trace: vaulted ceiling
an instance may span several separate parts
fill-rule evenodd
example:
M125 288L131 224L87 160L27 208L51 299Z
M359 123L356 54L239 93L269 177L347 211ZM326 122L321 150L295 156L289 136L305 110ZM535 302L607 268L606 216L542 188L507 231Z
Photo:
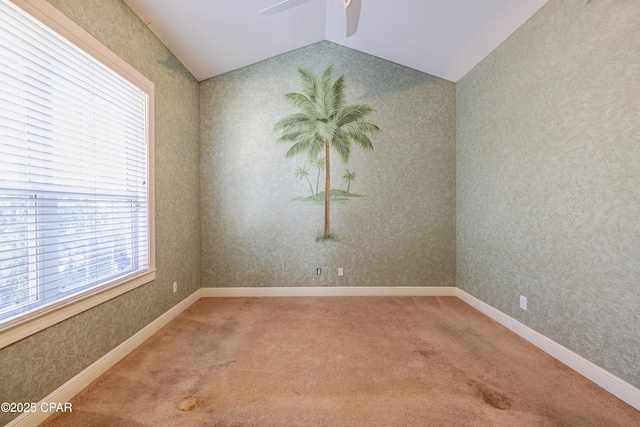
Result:
M265 15L256 13L283 0L124 0L128 5L190 71L200 81L323 40L327 40L455 82L462 77L544 5L549 0L361 0L361 9L358 29L355 35L346 38L346 16L343 0L310 0L300 5L275 14Z

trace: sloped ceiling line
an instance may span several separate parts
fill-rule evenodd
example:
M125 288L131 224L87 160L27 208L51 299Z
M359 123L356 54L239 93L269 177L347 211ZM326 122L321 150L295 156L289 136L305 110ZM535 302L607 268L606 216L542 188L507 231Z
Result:
M547 0L362 0L358 30L352 37L346 38L346 17L343 0L309 0L295 7L271 15L257 14L261 10L276 4L280 0L253 0L233 1L211 0L123 0L189 70L199 80L204 80L322 40L327 40L454 82L460 79L543 6Z

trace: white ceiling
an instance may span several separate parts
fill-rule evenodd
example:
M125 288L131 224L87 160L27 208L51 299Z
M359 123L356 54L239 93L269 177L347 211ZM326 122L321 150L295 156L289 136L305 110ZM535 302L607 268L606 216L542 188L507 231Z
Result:
M258 11L282 0L124 0L128 5L190 71L200 81L323 40L327 40L455 82L461 78L545 4L549 0L361 0L361 14L357 33L348 39L345 35L346 18L342 0L311 0L301 5L273 15L260 15Z

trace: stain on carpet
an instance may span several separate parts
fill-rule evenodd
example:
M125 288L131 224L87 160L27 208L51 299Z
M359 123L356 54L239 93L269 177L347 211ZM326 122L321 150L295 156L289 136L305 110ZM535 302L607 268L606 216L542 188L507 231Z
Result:
M480 393L485 403L497 409L502 410L510 409L512 406L512 400L508 397L498 392L479 382L472 380L468 380L466 383Z
M215 365L215 368L225 368L232 364L237 362L237 360L230 360L232 361L225 362Z
M429 350L415 350L414 353L418 353L419 354L425 358L430 358L436 355L437 354L435 351Z
M201 401L201 400L194 396L189 396L180 400L177 405L177 409L181 411L191 411L195 409L200 405Z

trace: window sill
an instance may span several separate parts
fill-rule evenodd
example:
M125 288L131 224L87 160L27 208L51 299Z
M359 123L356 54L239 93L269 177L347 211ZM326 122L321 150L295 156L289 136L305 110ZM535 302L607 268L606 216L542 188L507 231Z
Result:
M105 302L156 279L156 270L151 270L132 278L124 282L115 284L109 287L100 289L88 294L83 295L79 298L54 307L35 315L30 316L19 322L0 327L0 349L49 327L65 320Z

